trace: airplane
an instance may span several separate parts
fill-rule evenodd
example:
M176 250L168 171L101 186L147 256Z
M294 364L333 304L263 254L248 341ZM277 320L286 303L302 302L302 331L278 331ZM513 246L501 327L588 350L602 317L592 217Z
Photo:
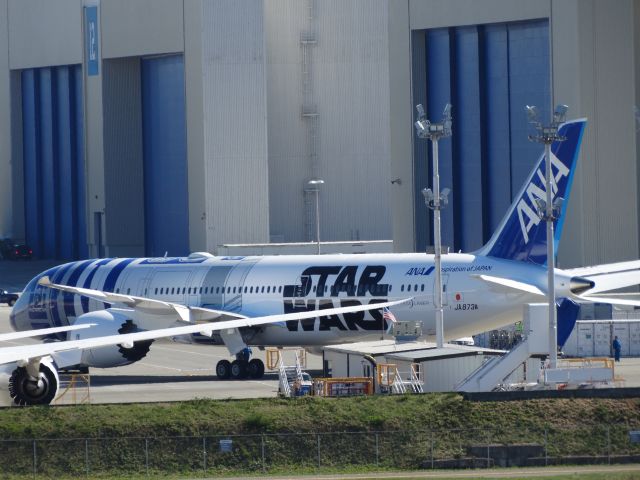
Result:
M133 349L139 343L148 342L160 338L197 334L211 336L213 332L246 328L253 328L277 322L305 319L316 314L307 312L299 312L286 315L277 315L194 324L171 328L157 329L131 333L106 335L93 335L83 339L76 333L76 339L31 345L0 347L0 406L47 405L57 397L60 383L58 371L60 367L55 360L60 354L81 352L86 349L98 349L108 347L116 347L124 349ZM99 325L91 323L77 323L79 324L0 334L0 342L33 337L45 337L49 335L64 333L68 335L74 332L91 329ZM373 308L382 308L400 304L403 300L382 303L374 306L362 305L327 310L327 314L338 314L355 313ZM225 312L199 308L198 315L206 314L213 318ZM187 315L190 309L185 309Z
M325 345L376 339L389 327L379 308L353 313L329 313L327 309L372 305L411 296L411 301L393 308L398 320L420 322L427 339L435 335L434 279L434 256L424 253L334 255L216 256L200 251L187 257L91 259L73 262L49 269L31 280L11 312L11 325L16 331L91 323L97 326L74 334L79 338L156 329L214 320L247 319L263 315L281 315L299 312L317 312L309 318L216 331L211 342L226 346L234 361L220 360L215 369L218 378L262 378L265 365L258 359L250 359L250 346L301 346L313 350ZM476 252L444 254L441 261L445 307L444 339L457 339L520 321L524 304L544 301L547 285L546 254L546 224L536 212L536 200L545 200L545 161L543 153L489 242ZM640 305L638 298L600 297L604 292L640 283L638 275L639 261L569 270L555 269L556 298ZM555 227L555 245L560 239L586 119L565 122L558 131L566 140L552 144L553 198L564 198ZM132 348L117 347L84 349L56 357L60 364L93 367L115 367L138 361L148 353L152 342L139 342ZM207 308L221 313L211 316Z

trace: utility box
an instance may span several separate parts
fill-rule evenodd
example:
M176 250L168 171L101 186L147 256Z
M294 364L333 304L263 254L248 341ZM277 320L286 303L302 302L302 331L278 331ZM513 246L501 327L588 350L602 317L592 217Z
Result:
M411 321L405 322L400 321L393 324L392 335L395 337L396 341L403 342L414 341L422 335L422 326L421 322L415 322Z
M548 324L548 304L537 303L535 304L529 304L524 307L524 332L529 345L529 355L544 354L548 354L549 346L549 341L547 332L549 331Z

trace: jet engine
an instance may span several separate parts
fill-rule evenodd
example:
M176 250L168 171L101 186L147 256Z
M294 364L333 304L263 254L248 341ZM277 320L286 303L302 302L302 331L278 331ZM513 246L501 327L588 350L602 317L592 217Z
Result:
M74 340L121 334L126 334L140 331L135 323L127 314L126 310L107 309L99 311L91 312L79 316L75 324L96 324L92 327L87 329L72 332L69 336L69 340ZM83 366L102 368L107 368L127 365L140 360L146 356L149 351L153 340L135 342L132 348L126 348L121 345L88 349L81 351L78 365ZM70 365L68 361L63 363Z
M20 366L15 363L7 364L0 366L0 405L7 406L48 405L57 396L59 385L59 379L56 367L48 357L39 361L39 368L34 376L28 371L32 368L38 368L38 366Z

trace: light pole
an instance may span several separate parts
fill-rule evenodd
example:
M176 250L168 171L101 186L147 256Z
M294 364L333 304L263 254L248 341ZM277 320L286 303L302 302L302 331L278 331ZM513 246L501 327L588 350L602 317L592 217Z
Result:
M560 124L564 122L567 109L567 105L559 105L555 108L551 125L543 125L538 119L537 107L533 106L526 106L529 121L536 130L536 135L529 135L529 140L543 143L545 147L545 181L546 199L535 198L538 215L542 221L546 221L548 286L549 332L549 368L554 369L557 365L557 314L555 306L555 256L554 233L554 222L559 216L563 200L560 196L553 200L553 193L554 185L552 181L552 173L551 144L556 141L563 141L567 138L559 135L558 131Z
M307 182L311 190L315 191L315 209L316 231L317 253L319 256L321 252L320 239L320 229L319 206L319 193L320 185L324 184L324 181L321 179L313 179Z
M441 254L441 242L440 211L442 207L448 203L448 197L449 189L443 189L441 195L439 186L438 153L438 142L440 138L451 136L451 127L452 123L451 110L452 106L447 104L444 110L442 123L432 123L426 119L423 107L419 103L416 107L418 114L418 119L414 125L419 138L426 138L432 141L433 173L433 192L426 188L422 190L426 206L434 211L434 237L435 253L434 257L435 269L435 296L434 300L436 312L436 343L438 348L442 348L444 343L444 321L442 285Z

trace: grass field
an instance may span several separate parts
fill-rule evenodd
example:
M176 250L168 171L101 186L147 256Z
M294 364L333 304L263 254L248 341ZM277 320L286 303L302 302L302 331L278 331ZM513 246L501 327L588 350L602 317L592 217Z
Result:
M146 478L160 474L168 478L190 478L239 475L341 473L423 469L426 473L433 467L453 466L482 467L499 463L497 452L502 448L532 448L539 465L562 463L615 463L640 458L640 445L630 443L628 430L640 430L640 399L552 399L497 402L470 402L455 394L418 395L336 398L260 399L225 401L203 400L169 404L91 405L71 407L0 409L0 472L6 479L12 472L26 477L35 472L39 478L60 478L65 474L90 478ZM620 477L607 476L594 478L638 478L635 473L622 473ZM233 444L228 452L223 452L221 441L229 441ZM568 475L563 478L586 478ZM465 470L451 470L457 474Z

